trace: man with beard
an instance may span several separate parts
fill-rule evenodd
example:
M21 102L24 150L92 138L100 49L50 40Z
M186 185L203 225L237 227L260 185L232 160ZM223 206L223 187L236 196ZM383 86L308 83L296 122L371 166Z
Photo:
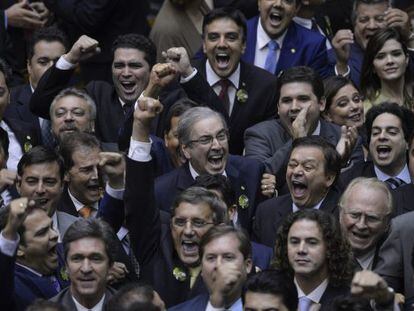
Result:
M113 86L104 81L92 81L86 85L86 91L96 103L97 107L96 121L93 127L97 136L103 144L105 150L117 150L118 133L126 114L131 110L137 99L147 86L151 69L155 62L156 52L154 44L148 39L143 36L135 34L120 35L113 43L112 50L113 57L112 72ZM75 68L82 61L99 52L99 42L87 36L81 36L74 44L68 53L59 58L55 66L53 66L44 74L31 98L30 107L35 114L43 118L49 119L50 105L56 95L69 84Z
M1 210L0 225L2 230L0 234L0 263L1 279L0 286L1 292L0 306L2 310L25 310L28 305L38 298L50 299L62 289L68 285L68 280L60 267L63 267L63 262L57 252L58 233L52 228L52 220L42 208L36 207L34 201L29 202L27 198L21 198L12 201L9 207Z

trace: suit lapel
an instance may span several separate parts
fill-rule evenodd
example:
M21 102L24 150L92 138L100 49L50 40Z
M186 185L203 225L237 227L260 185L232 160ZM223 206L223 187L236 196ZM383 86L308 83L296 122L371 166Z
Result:
M195 181L192 176L189 167L189 163L187 160L187 163L186 163L179 168L177 182L177 190L178 188L181 192L182 191L192 186L195 182Z
M246 62L252 64L254 64L255 53L257 38L257 29L259 20L258 16L248 21L246 45L246 49L244 54L241 58Z
M276 71L276 76L281 71L291 67L293 67L295 59L296 48L301 44L295 41L297 37L296 32L295 23L292 22L288 29L282 45L282 48L277 62Z
M58 209L59 210L63 212L67 213L76 217L79 217L78 213L74 204L69 195L68 191L68 187L66 186L62 194L59 202Z
M281 196L283 197L279 205L274 207L277 208L278 217L273 218L273 232L277 232L279 228L281 222L279 221L285 219L287 216L293 212L293 202L289 193L288 195Z
M248 94L249 92L247 83L244 81L249 81L248 76L249 74L246 69L246 66L244 66L243 62L240 62L240 70L239 85L238 87L234 86L236 87L236 93L235 95L233 108L230 117L230 124L236 124L235 121L242 107L241 106L247 103L243 102L243 103L238 100L238 98L237 94L239 90L244 90Z

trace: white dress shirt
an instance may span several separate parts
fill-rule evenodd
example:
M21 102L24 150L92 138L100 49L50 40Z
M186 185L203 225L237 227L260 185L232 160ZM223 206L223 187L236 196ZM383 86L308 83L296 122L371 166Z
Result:
M18 171L17 170L17 165L19 161L23 154L23 152L19 142L18 141L14 133L8 125L2 120L1 122L0 120L0 126L7 132L9 140L9 149L8 147L9 157L6 164L8 170Z
M312 303L319 303L321 299L322 296L327 288L328 284L328 279L326 279L317 286L313 291L306 295L305 294L300 287L297 282L295 278L294 280L298 293L298 298L305 296L311 300L314 302Z
M405 165L401 171L395 176L390 176L381 171L374 163L374 170L378 179L379 180L385 182L387 179L392 178L398 178L402 180L406 183L409 184L411 183L411 179L407 164L405 164Z

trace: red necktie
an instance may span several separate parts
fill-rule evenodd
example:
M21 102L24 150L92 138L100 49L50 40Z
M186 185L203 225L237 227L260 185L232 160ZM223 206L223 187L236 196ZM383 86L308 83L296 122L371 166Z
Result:
M228 89L231 84L230 80L226 79L222 79L217 83L219 84L221 88L220 92L218 96L222 102L227 113L229 114L230 108L230 103L228 93Z

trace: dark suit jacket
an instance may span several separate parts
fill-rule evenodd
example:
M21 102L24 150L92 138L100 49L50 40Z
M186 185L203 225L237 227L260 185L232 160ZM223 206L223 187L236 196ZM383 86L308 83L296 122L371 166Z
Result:
M113 41L121 34L134 33L147 35L149 31L149 27L146 18L149 9L147 1L125 0L121 1L107 0L62 0L58 1L54 0L45 0L44 3L55 15L58 21L59 26L68 36L70 43L73 44L80 36L85 34L97 40L101 49L101 53L89 59L81 64L81 71L85 65L94 64L105 65L107 74L104 78L91 72L87 72L87 76L90 77L86 82L93 80L105 80L111 83L110 66L112 59L112 55L111 50Z
M62 291L58 294L50 299L49 300L60 304L67 308L67 310L77 310L76 306L72 298L70 288L66 288L66 289ZM104 306L108 301L116 292L113 288L107 287L106 291L105 292Z
M279 118L274 120L265 121L247 129L244 136L245 142L245 157L257 159L265 163L266 171L277 175L277 186L279 190L283 188L282 194L286 193L286 189L284 189L286 168L292 144L292 139L281 123ZM329 142L335 146L341 137L340 127L335 124L320 119L320 136L324 138ZM361 162L364 158L360 139L359 138L351 156L352 162Z
M374 166L373 162L369 160L369 161L357 163L342 173L340 175L338 183L341 189L345 190L346 188L352 180L358 177L365 177L369 178L373 177L377 177L374 168Z
M229 129L230 136L229 147L230 153L241 155L244 147L243 136L245 129L259 122L273 118L276 114L276 85L277 81L275 77L262 69L248 64L242 61L240 63L240 73L239 90L244 90L248 96L245 102L240 101L236 96L230 118L225 110L223 104L206 80L206 61L202 60L194 64L198 71L195 77L186 83L181 84L189 98L200 104L206 104L213 109L221 113L225 116Z
M255 212L257 204L261 202L264 198L261 194L260 188L261 182L261 178L263 171L263 166L257 161L239 156L230 155L226 167L226 172L236 196L238 200L237 204L238 216L240 224L249 232L251 231L251 222ZM194 184L195 182L191 175L188 164L186 164L156 179L155 188L156 205L161 210L169 212L174 200L177 195ZM247 206L243 206L241 202L245 197L248 202Z
M350 292L350 288L348 286L340 285L338 286L335 284L328 283L328 286L322 296L320 302L321 306L320 311L329 311L333 309L333 303L335 298L337 297L344 296L348 296Z
M29 150L33 147L39 144L39 138L38 134L34 128L28 123L22 121L18 119L14 119L5 117L4 116L3 121L8 125L15 135L17 140L21 147L23 154Z
M35 274L27 269L15 264L16 258L7 256L0 252L0 267L1 275L0 288L5 290L0 292L0 302L1 310L12 310L23 311L35 300L39 298L48 299L52 297L58 293L56 289L51 282L49 278L39 276ZM59 265L54 275L62 289L68 286L69 284L68 280L63 280L61 272L64 266L63 249L59 244L57 249ZM8 307L3 309L3 306L7 306Z
M391 191L394 201L394 211L392 215L397 216L410 212L414 210L413 204L414 200L414 184L407 184L392 190Z
M202 294L197 296L190 300L184 302L180 304L173 306L174 307L168 309L168 311L177 311L198 310L205 310L207 306L209 299L209 295L207 294Z
M325 37L318 33L314 32L299 25L292 21L287 29L286 35L284 39L277 64L275 75L277 76L281 71L296 66L309 66L319 73L324 78L334 74L333 66L329 64L326 46L326 41ZM259 15L247 21L247 32L246 49L242 59L250 64L254 64L257 35L257 30L259 19Z
M285 194L285 195L267 200L261 203L257 208L253 229L253 236L256 241L265 245L273 248L275 244L278 229L282 224L288 215L293 212L292 207L293 202L290 194ZM324 199L319 209L329 213L337 213L337 201L339 200L340 194L333 186Z
M125 118L123 110L117 94L113 86L103 81L93 81L87 84L85 90L92 98L96 104L97 112L95 123L95 134L102 143L102 148L106 150L112 150L117 149L117 144L119 131ZM30 109L35 115L46 119L50 119L49 110L51 104L54 98L60 91L69 86L71 78L73 74L73 70L61 70L52 65L44 74L38 83L38 85L30 100Z
M160 211L155 207L154 188L154 173L153 162L137 162L127 158L126 183L124 200L126 213L126 225L129 231L132 246L136 257L141 266L141 280L150 283L165 302L167 307L175 305L207 291L200 275L197 279L192 289L190 289L190 282L189 271L179 259L175 253L171 235L170 227L166 222L162 222L160 216ZM185 273L185 279L181 281L174 276L173 271L178 269Z

